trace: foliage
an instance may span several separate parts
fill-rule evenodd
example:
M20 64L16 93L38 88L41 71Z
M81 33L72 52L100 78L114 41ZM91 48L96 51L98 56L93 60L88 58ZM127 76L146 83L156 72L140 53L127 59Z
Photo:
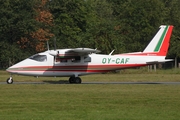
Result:
M24 58L32 52L29 52L34 50L28 49L27 48L25 52L20 48L24 47L20 44L18 45L19 40L25 36L30 32L36 29L36 23L34 19L33 21L33 16L36 14L33 11L32 5L34 4L34 0L30 1L22 0L13 0L15 1L7 0L0 1L0 17L1 15L0 22L0 53L1 51L0 60L0 64L2 68L8 66L11 59L12 64L13 64Z
M56 39L57 48L68 48L81 47L98 48L104 53L108 53L115 49L115 53L120 53L134 51L142 51L149 42L159 26L162 24L171 24L175 26L170 46L169 57L180 57L179 51L180 49L180 32L180 2L177 0L136 0L138 1L126 0L33 0L29 1L23 0L1 0L0 3L0 52L0 67L4 68L9 65L9 58L14 63L40 51L44 51L46 47L46 43L48 40L52 48L54 39ZM13 55L9 54L13 52Z
M20 44L22 49L29 47L33 49L38 52L44 51L45 49L44 45L46 41L47 41L52 37L55 35L51 33L50 28L52 25L53 27L53 21L52 14L50 13L48 8L46 8L47 0L42 0L38 2L37 2L32 6L31 6L34 11L33 12L37 13L30 19L34 19L35 20L37 25L35 30L26 33L26 36L22 37L21 38L18 42L18 44Z

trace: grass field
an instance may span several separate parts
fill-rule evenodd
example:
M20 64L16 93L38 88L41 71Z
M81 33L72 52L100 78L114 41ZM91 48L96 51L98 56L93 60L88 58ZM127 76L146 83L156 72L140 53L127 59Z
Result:
M5 120L19 120L23 119L32 120L54 120L58 119L65 120L128 120L134 119L139 120L176 120L180 118L180 85L176 85L154 84L112 84L78 84L80 85L72 84L14 84L10 85L2 84L0 86L0 119ZM148 81L157 82L161 81L170 82L174 81L176 82L180 81L180 77L179 70L160 70L156 72L149 72L142 70L132 69L134 70L129 70L121 71L121 73L112 74L103 74L86 76L82 76L82 81L107 81L105 82L114 81L124 81L122 82L135 81L144 82ZM19 76L15 75L14 78L14 82L19 81L53 81L66 80L69 78L47 78L41 77L39 78ZM0 82L5 81L9 76L5 71L0 71Z

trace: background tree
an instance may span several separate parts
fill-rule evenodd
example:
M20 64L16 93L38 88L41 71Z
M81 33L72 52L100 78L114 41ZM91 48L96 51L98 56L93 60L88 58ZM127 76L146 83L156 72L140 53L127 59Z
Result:
M36 50L36 52L44 51L45 50L45 46L46 42L47 41L52 37L55 35L52 33L51 32L51 26L53 26L53 19L52 15L49 11L49 7L48 9L47 5L49 1L47 0L41 0L37 2L36 3L33 7L36 14L34 17L35 20L37 25L36 30L32 31L29 33L27 33L27 36L23 37L22 36L20 41L17 42L22 46L22 48L30 47L32 49Z
M122 1L116 0L109 0L109 2L112 2L113 6L113 14L115 18L116 16L117 25L115 26L119 26L119 36L121 36L121 42L122 40L124 47L125 45L126 52L133 51L142 51L144 48L149 42L159 26L161 25L164 17L165 13L164 9L163 4L161 1L151 0L144 0L132 1L120 0Z
M84 5L84 2L86 1L72 0L54 0L50 2L50 10L54 17L54 21L55 27L53 28L55 36L56 36L57 40L57 47L60 48L79 47L80 45L83 41L80 35L83 32L85 32L86 26L86 19L88 19L87 16L88 14Z
M32 6L35 4L34 0L30 1L22 0L3 0L1 1L0 2L0 47L0 62L1 68L5 68L10 64L8 63L12 63L12 64L30 55L31 53L31 49L27 49L24 51L21 50L21 44L20 46L17 44L20 39L25 36L30 32L36 29L36 23L33 17L35 14L35 13Z
M167 13L165 19L165 24L170 24L174 26L174 28L170 43L170 48L168 53L168 57L173 58L175 58L175 66L176 68L178 64L177 63L178 61L177 60L180 56L180 29L180 2L177 0L162 0L164 1L164 5L166 8Z
M90 18L88 21L87 30L86 28L87 33L84 37L83 39L86 40L90 40L90 46L93 46L93 48L97 48L101 50L103 54L104 53L108 53L114 49L118 50L120 48L124 48L121 46L121 42L117 36L118 35L116 31L119 29L116 27L116 23L115 19L112 14L113 12L112 7L113 7L111 3L109 3L105 0L87 0L86 4L91 5L90 7L91 11L92 9ZM94 19L91 19L92 18Z
M173 35L171 39L170 50L167 57L178 58L180 57L179 49L180 50L180 32L180 2L177 0L136 0L138 1L126 0L33 0L29 1L23 0L1 0L0 3L0 67L5 69L9 65L17 62L27 57L40 51L44 51L46 47L46 41L49 40L50 45L54 46L53 39L56 39L57 48L70 48L81 47L98 48L104 53L108 53L113 49L115 49L115 53L120 53L136 51L141 51L150 41L160 25L165 24L170 24L174 25Z

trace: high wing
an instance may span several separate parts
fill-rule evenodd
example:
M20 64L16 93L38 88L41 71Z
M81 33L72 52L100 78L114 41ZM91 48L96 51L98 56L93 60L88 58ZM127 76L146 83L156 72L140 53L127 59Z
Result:
M81 53L86 54L95 53L99 53L100 51L96 49L86 48L73 48L75 49L71 49L65 52L70 52Z
M86 48L73 48L71 49L65 49L51 50L49 52L50 55L57 56L61 58L72 58L76 56L83 56L93 53L99 53L100 51L96 49Z

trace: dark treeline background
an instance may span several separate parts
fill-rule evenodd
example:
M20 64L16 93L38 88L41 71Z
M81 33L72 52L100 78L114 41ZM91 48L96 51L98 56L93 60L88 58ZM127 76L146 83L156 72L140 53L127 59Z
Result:
M82 47L97 48L105 54L109 53L115 48L115 53L119 53L141 51L144 49L162 24L174 25L173 33L170 44L170 49L168 55L169 58L176 58L180 57L180 4L179 0L28 0L1 0L0 3L0 68L6 68L11 64L13 64L29 56L47 49L46 41L49 41L50 48L54 50L54 39L56 39L56 44L57 48L69 48Z

